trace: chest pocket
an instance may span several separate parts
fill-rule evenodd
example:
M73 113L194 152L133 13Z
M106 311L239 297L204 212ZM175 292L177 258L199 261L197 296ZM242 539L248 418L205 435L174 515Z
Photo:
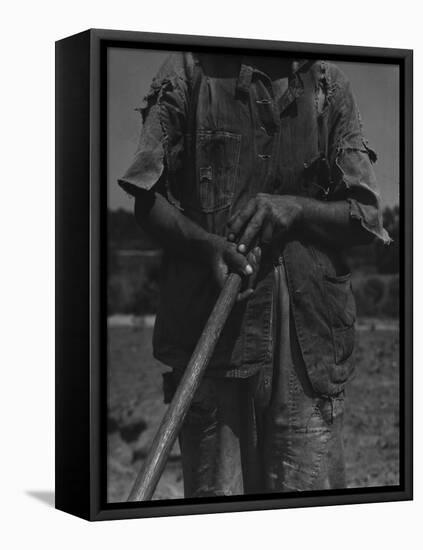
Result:
M235 186L238 175L241 140L241 135L223 131L198 131L196 137L196 184L199 207L203 212L210 213L230 206L233 200Z

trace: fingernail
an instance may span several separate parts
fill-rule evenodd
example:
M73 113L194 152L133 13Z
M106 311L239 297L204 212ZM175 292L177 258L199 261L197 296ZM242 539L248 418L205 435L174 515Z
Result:
M239 252L243 253L246 252L246 246L244 244L240 244L238 247Z
M231 232L228 236L228 240L230 241L234 241L235 239L235 235L232 233Z
M260 256L261 254L261 248L259 247L255 247L254 252L254 253L256 256Z
M253 269L251 265L248 264L245 268L245 272L247 275L251 275L253 273Z

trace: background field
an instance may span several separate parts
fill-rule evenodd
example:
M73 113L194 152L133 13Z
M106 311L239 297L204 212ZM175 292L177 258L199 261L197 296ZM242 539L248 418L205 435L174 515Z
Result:
M399 479L398 444L399 433L398 388L398 329L395 322L382 325L376 320L359 326L355 352L357 372L348 389L346 405L346 422L345 437L348 487L365 487L397 484ZM161 374L165 369L151 357L151 328L140 326L126 327L111 326L109 330L109 377L108 392L109 406L108 429L108 501L120 501L125 499L148 451L152 438L165 411L161 393ZM156 499L175 498L182 497L182 475L179 449L176 444L155 495Z

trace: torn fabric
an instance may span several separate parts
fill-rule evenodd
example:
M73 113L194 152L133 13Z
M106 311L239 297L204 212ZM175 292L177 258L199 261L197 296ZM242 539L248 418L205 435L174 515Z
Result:
M165 62L152 84L140 107L136 110L140 112L142 119L142 127L138 147L132 163L124 174L118 181L123 189L131 193L131 186L144 190L151 190L161 178L165 171L167 175L164 187L168 193L168 197L174 205L177 201L173 199L172 187L175 186L175 176L182 164L181 158L184 150L184 137L187 109L187 102L188 88L185 61L182 54L176 54Z

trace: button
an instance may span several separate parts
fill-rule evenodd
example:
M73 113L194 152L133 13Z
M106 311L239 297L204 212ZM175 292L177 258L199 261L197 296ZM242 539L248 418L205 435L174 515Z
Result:
M263 160L267 160L271 159L271 155L265 154L258 154L258 157Z

